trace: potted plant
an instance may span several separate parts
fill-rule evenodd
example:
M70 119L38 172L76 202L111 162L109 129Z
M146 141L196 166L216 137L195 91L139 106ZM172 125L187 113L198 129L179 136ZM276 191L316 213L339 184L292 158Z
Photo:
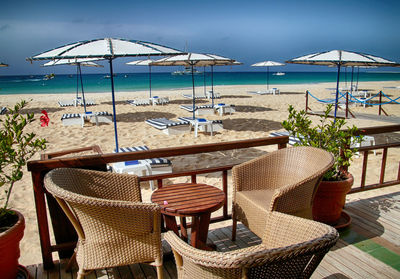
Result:
M345 197L351 188L354 181L353 176L347 171L353 156L358 150L350 146L362 143L362 136L357 136L358 130L357 126L345 127L346 123L345 119L337 119L333 120L329 119L329 114L332 110L331 104L326 107L323 115L320 116L320 124L314 125L304 110L298 112L290 105L288 109L289 113L288 120L282 122L282 126L288 131L290 136L294 136L301 141L295 145L310 146L321 148L332 153L334 157L334 165L329 171L325 173L316 193L313 204L313 219L325 223L332 225L336 225L342 214L342 210L345 203Z
M9 203L13 188L16 182L22 178L23 174L23 168L28 160L39 150L44 150L46 146L46 139L37 139L35 133L28 133L24 131L25 127L34 121L34 114L32 113L25 116L19 112L27 105L27 101L22 101L15 105L14 109L8 107L8 112L4 117L4 119L0 119L1 124L0 131L0 187L4 189L4 193L0 197L0 263L1 277L7 279L15 279L18 271L19 243L23 236L25 222L22 214L17 211L8 208Z

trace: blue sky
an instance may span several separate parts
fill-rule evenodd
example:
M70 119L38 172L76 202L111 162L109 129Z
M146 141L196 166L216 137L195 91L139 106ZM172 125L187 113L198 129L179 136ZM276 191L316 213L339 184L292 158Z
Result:
M190 52L213 53L236 59L245 64L231 68L221 67L217 70L252 71L262 71L266 69L249 66L259 61L270 60L282 62L289 59L314 52L338 49L357 51L380 56L400 63L400 16L400 1L370 0L361 1L339 0L267 1L206 0L198 1L119 1L83 1L47 1L3 0L0 21L0 62L8 63L10 67L0 69L0 74L5 75L17 74L74 73L75 68L67 66L59 66L52 69L40 67L41 62L27 63L25 58L62 45L82 40L110 37L149 41L184 50L186 44ZM146 67L134 67L123 64L134 59L116 59L115 72L130 72L147 71ZM288 65L279 69L281 71L324 71L335 70L320 66ZM85 69L85 72L107 72L107 68L102 69ZM154 71L166 71L166 67L160 67ZM382 70L393 70L388 67Z

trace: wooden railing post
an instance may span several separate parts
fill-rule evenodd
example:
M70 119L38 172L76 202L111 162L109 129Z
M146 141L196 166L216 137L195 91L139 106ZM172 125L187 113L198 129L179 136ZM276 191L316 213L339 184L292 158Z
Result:
M42 255L43 265L45 269L50 269L54 267L51 248L49 225L47 217L47 214L45 202L45 196L43 184L43 179L44 175L38 171L32 171L32 178L34 193L36 212L37 219L38 223L39 236L40 240Z
M308 104L308 98L309 92L310 91L306 90L306 103L305 108L306 114L308 111L308 107L309 109Z
M366 174L368 158L368 150L363 152L363 161L362 170L361 179L361 183L360 187L363 188L365 187Z
M383 150L382 159L381 170L379 183L382 184L384 183L385 170L386 168L387 154L388 148L384 148Z
M222 173L222 181L223 191L225 194L225 201L223 207L223 217L226 218L227 218L228 214L228 194L228 171L226 170L225 169Z

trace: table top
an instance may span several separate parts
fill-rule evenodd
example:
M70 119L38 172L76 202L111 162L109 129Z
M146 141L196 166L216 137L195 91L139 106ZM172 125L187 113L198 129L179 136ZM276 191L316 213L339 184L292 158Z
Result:
M224 192L214 186L198 183L182 183L178 184L175 184L163 186L162 188L158 189L152 194L151 201L160 205L162 214L165 214L175 216L193 216L202 214L212 212L220 208L224 204L225 198Z

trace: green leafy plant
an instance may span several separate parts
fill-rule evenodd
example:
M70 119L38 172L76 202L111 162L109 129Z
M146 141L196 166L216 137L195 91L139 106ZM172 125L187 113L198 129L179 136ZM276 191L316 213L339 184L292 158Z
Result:
M18 181L23 178L23 168L27 162L37 151L45 149L47 141L44 139L38 139L34 133L28 133L24 131L27 125L34 121L34 113L29 113L25 116L21 114L21 110L27 105L27 101L21 101L12 108L8 108L8 112L4 117L4 119L0 119L1 124L0 133L0 187L4 188L5 197L1 201L0 206L0 228L8 226L12 219L14 214L8 207L9 202L14 185Z
M349 146L360 144L362 141L362 136L357 136L358 128L353 125L352 127L344 129L346 122L344 119L336 119L336 121L329 119L329 114L332 110L332 106L331 104L326 107L323 115L320 116L320 121L319 125L314 125L304 110L296 111L291 104L288 109L289 114L288 119L282 122L282 126L288 131L290 135L299 138L300 142L294 145L319 147L332 153L335 161L333 167L324 175L323 179L329 181L334 181L346 179L348 175L347 170L352 160L353 155L357 152L357 148L352 148Z

